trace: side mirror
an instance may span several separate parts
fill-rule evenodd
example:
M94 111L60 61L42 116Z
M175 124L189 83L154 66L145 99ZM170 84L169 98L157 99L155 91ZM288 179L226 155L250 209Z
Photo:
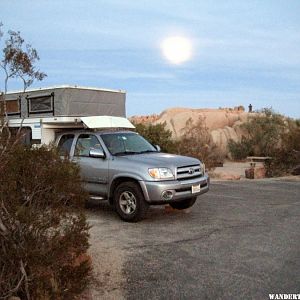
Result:
M161 149L159 145L155 145L156 150L159 152L161 151Z
M98 158L105 158L105 154L102 149L91 149L89 152L89 156L91 157Z

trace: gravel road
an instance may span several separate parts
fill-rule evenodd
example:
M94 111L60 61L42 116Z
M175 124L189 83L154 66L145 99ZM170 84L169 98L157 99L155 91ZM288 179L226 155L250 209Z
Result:
M201 196L193 207L184 211L178 211L163 206L151 207L146 220L135 224L122 222L107 204L95 205L87 211L89 221L92 226L90 251L94 264L94 279L89 290L89 299L268 299L268 293L300 293L300 181L288 180L266 180L227 182L217 181L212 183L210 192Z

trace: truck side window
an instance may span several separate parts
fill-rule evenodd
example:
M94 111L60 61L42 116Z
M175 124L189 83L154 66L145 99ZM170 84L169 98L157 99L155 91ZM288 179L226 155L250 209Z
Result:
M102 148L98 139L95 135L87 134L81 134L78 139L75 147L75 151L74 155L77 156L89 156L89 153L91 149L102 149Z
M72 134L65 134L67 135L63 135L60 140L58 146L60 156L69 156L70 154L72 144L74 139L74 135Z

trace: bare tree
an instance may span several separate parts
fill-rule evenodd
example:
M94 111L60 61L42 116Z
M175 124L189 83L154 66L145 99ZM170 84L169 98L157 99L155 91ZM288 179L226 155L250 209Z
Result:
M40 81L44 79L47 75L37 69L36 64L39 60L38 51L29 44L25 43L25 40L21 36L20 31L15 31L9 30L7 39L4 41L3 54L2 58L0 62L0 66L3 70L5 75L4 80L4 91L3 112L5 119L5 125L8 121L8 116L6 102L6 96L8 88L8 81L13 78L17 78L22 80L23 84L23 92L25 92L28 87L36 80ZM3 23L0 23L0 40L3 36L3 32L1 29Z

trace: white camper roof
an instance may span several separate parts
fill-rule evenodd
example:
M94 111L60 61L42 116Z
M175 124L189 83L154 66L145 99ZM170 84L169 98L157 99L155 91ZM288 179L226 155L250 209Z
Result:
M132 129L136 127L127 119L122 117L108 116L91 116L89 117L80 117L81 121L85 124L85 126L91 129L112 128L130 128Z
M62 89L68 89L87 90L102 91L106 92L121 93L126 93L126 91L121 89L110 89L93 87L89 87L73 85L59 85L55 86L45 87L35 88L31 88L27 90L26 89L26 93L34 92L51 90ZM24 91L22 90L14 90L16 91L11 91L7 93L7 95L14 94L24 93Z

